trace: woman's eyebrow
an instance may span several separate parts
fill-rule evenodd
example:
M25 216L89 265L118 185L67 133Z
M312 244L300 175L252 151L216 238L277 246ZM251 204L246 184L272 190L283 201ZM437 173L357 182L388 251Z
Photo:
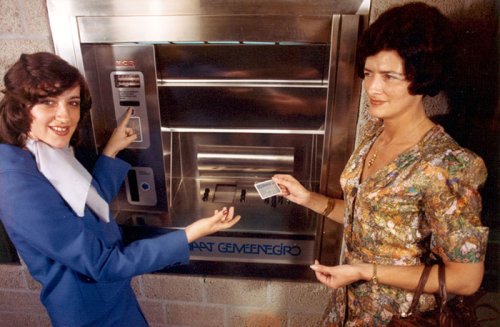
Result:
M406 76L402 73L394 71L387 70L385 71L380 71L380 73L385 74L397 75L401 77L405 77Z
M391 74L398 75L404 77L404 74L396 71L386 70L383 70L379 71L379 73L384 74ZM364 68L364 71L371 72L373 72L373 70L368 68Z

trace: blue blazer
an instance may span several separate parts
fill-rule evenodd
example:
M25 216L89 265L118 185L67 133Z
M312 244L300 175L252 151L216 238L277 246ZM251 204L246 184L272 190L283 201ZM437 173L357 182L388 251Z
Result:
M47 310L54 326L147 326L130 284L131 277L180 264L186 264L189 259L189 248L185 233L182 229L150 239L138 240L124 247L119 227L112 217L110 223L101 222L87 207L83 219L77 216L44 176L37 169L35 160L31 153L15 146L0 144L0 217L11 239L34 279L41 283L42 287L40 298ZM104 199L109 202L116 196L130 167L123 160L100 156L95 164L92 183Z

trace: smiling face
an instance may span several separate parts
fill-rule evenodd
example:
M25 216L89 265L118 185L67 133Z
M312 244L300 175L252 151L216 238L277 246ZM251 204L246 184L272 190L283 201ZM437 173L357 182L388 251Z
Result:
M29 136L35 140L41 141L55 148L63 148L69 145L72 136L75 131L80 118L80 86L76 85L57 96L50 96L40 99L38 103L33 106L31 110L32 119Z
M407 114L411 114L415 110L422 110L423 106L422 99L422 95L414 95L410 94L408 89L410 82L405 78L404 64L403 60L396 51L389 51L383 50L372 56L366 58L364 73L364 88L369 98L369 107L368 111L371 116L386 120L396 119Z

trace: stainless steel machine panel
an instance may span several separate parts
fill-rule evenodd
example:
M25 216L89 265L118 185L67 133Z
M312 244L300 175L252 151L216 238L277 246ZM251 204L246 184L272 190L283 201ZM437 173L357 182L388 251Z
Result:
M277 196L262 200L254 187L254 183L266 180L276 173L292 174L309 189L340 197L338 177L353 147L360 87L354 68L356 41L369 7L369 1L318 0L314 1L228 1L188 0L180 2L160 1L143 2L108 0L86 2L49 0L48 7L56 51L84 72L93 96L92 124L93 146L99 151L127 108L133 107L132 127L138 132L139 139L119 154L132 165L122 191L112 205L120 224L132 233L130 238L147 233L162 233L181 228L223 206L233 206L244 218L231 229L194 242L190 246L192 258L197 261L300 265L305 267L318 257L324 262L336 263L340 252L341 226L333 226L316 214Z

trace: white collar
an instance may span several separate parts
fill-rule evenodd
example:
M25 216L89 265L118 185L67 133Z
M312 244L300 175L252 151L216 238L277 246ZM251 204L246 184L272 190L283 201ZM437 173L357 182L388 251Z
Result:
M26 147L35 157L38 169L44 175L73 210L79 217L83 217L86 204L103 222L109 222L109 206L105 200L98 194L95 188L91 185L92 177L91 175L74 156L72 148L68 147L63 149L53 148L44 142L28 139L26 143Z

